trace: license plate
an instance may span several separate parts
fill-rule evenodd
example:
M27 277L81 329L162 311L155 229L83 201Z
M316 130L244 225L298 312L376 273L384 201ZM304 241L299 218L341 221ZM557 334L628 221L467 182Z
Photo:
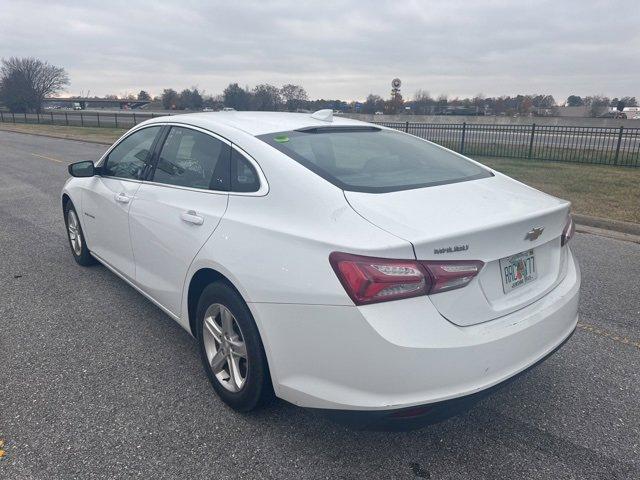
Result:
M533 250L528 250L499 260L500 266L504 293L508 293L513 290L531 282L537 278L535 259Z

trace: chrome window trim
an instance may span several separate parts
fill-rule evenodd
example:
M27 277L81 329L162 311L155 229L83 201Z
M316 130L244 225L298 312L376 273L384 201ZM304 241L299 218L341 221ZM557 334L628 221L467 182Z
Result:
M185 123L174 121L163 121L142 125L127 132L121 137L105 152L96 165L101 166L104 160L115 147L129 136L142 129L157 126L173 126L191 129L213 137L222 142L228 145L246 158L249 163L254 167L258 176L260 185L258 190L254 192L245 192L223 191L167 184L159 182L145 180L129 179L118 177L104 175L103 178L112 178L125 181L130 181L163 187L172 188L205 193L222 194L237 196L265 196L269 191L269 185L263 171L257 161L243 149L234 143L222 136L204 128Z
M143 182L142 180L134 179L119 177L108 175L99 175L100 178L117 180L120 181L125 181L142 184Z
M219 195L227 195L231 192L215 190L198 188L194 187L189 187L169 184L158 182L144 180L140 182L143 184L176 189L183 190L192 191L202 193L214 194Z

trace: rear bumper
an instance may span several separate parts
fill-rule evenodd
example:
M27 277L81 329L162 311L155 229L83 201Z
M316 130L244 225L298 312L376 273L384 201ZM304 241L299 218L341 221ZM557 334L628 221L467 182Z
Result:
M421 297L360 307L280 304L250 304L265 345L275 391L279 397L300 406L322 409L377 412L383 417L402 409L466 397L473 401L475 395L503 382L532 366L551 353L568 338L576 327L580 277L579 269L574 258L570 255L566 277L555 289L531 305L498 319L477 325L462 327L450 323L439 314L427 297Z
M565 344L575 332L575 328L558 346L538 361L521 372L493 386L479 392L465 396L428 404L394 410L379 410L371 411L349 410L338 410L324 409L319 411L332 420L352 428L377 430L400 431L415 429L440 422L467 410L483 399L510 383L545 361Z

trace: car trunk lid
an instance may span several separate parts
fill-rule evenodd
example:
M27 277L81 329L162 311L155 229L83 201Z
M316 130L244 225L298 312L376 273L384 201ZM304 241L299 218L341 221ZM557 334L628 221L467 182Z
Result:
M467 287L431 295L430 300L444 317L456 325L466 326L494 319L526 306L544 295L559 283L566 267L565 249L561 248L560 238L567 219L569 203L538 191L503 175L497 173L493 177L465 182L380 194L345 191L345 198L357 212L373 224L412 243L417 260L482 260L485 264L479 275ZM526 282L516 279L517 275L534 270L536 278ZM514 256L522 252L527 252L519 257ZM528 270L522 265L530 263ZM514 283L520 286L510 289Z

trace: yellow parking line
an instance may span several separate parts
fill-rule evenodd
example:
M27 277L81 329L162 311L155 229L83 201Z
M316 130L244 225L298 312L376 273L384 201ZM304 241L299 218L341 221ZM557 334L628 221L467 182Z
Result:
M51 157L34 153L31 153L31 155L59 163L66 163L62 160Z
M583 330L588 331L597 335L607 338L609 338L616 342L621 344L633 346L640 349L640 341L635 341L626 337L618 335L614 333L608 332L599 328L589 324L580 323L577 324L577 327Z

